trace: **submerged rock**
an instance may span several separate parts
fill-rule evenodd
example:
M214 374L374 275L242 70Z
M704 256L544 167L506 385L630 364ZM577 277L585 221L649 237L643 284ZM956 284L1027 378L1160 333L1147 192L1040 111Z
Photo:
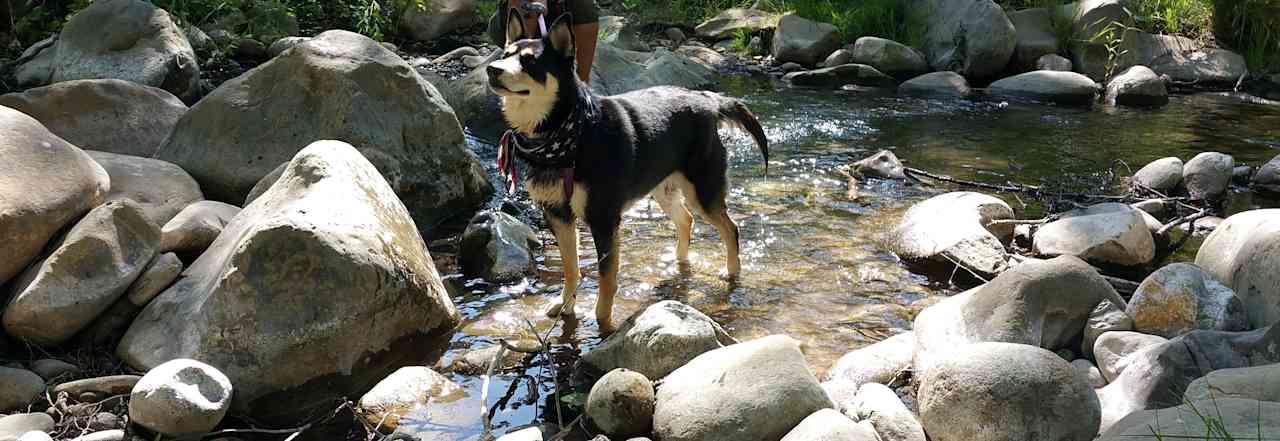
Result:
M841 404L864 384L873 383L889 384L897 374L910 368L915 350L915 336L913 332L908 331L873 344L850 352L841 357L830 370L824 388L829 383L845 383L839 386L849 388L846 398L833 393L833 399ZM829 391L833 388L828 386Z
M378 383L358 400L359 414L366 424L381 428L385 433L394 432L401 424L403 419L415 410L429 406L433 403L446 403L458 400L466 395L462 387L432 369L422 366L407 366L399 369Z
M724 439L759 441L780 439L816 411L834 406L809 370L796 340L785 336L775 335L714 350L698 356L666 377L657 392L654 420L654 434L664 441L704 441ZM837 416L845 418L837 412L831 411Z
M474 217L463 233L459 247L459 260L463 273L473 277L480 277L492 282L509 282L518 280L525 275L534 271L534 261L533 250L541 244L535 233L531 228L512 216L498 211L487 211Z
M875 154L853 164L853 171L863 176L874 177L889 179L906 179L903 166L901 162L893 152L886 150L882 150Z
M1129 266L1146 264L1155 258L1155 244L1146 220L1138 210L1121 203L1104 203L1064 213L1056 220L1041 227L1034 234L1033 251L1040 256L1073 255L1092 262Z
M1077 375L1070 364L1053 353L1035 346L1006 343L978 343L960 348L923 373L918 394L921 419L930 439L937 441L1001 441L1005 440L1088 441L1097 436L1100 418L1099 401L1092 388Z
M1007 268L1008 257L1002 242L1012 237L1012 226L987 227L993 220L1014 219L1013 210L1002 200L985 194L969 192L955 192L932 197L911 207L891 233L890 249L905 259L915 259L931 261L941 265L957 266L985 277L1000 273Z
M206 252L188 268L183 279L153 300L133 323L117 349L118 356L135 368L146 370L173 358L197 358L222 369L236 386L233 408L253 412L259 418L296 422L333 398L367 386L363 377L352 377L357 372L380 372L379 362L396 343L449 331L460 320L411 217L377 169L352 146L338 141L318 141L299 152L276 184L230 222ZM293 404L284 408L277 405L284 398Z
M625 322L611 335L597 347L582 356L583 363L605 372L620 368L625 368L642 374L652 380L658 380L702 354L737 342L713 320L694 308L674 300L666 300L651 305Z

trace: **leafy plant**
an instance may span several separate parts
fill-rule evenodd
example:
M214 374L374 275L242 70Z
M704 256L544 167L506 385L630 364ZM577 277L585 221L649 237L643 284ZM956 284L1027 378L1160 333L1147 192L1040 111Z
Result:
M1116 22L1112 22L1098 29L1087 41L1099 44L1105 49L1107 59L1105 65L1103 83L1107 83L1113 77L1122 57L1127 54L1127 50L1122 49L1124 30L1128 28L1122 23ZM1096 25L1103 23L1101 20L1093 24Z
M750 33L745 30L738 30L735 35L729 47L730 50L736 53L750 55L750 41L752 37L751 33Z
M1207 0L1133 0L1127 4L1129 9L1134 16L1139 30L1152 33L1180 35L1197 39L1210 37L1213 13L1211 3Z
M1218 39L1245 56L1251 70L1259 73L1280 68L1280 0L1212 0L1214 4L1214 34Z

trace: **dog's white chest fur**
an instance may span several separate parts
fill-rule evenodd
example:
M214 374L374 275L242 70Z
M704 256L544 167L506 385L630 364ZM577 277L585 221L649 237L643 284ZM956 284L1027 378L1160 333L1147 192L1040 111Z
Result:
M535 183L530 180L525 180L525 186L532 199L536 202L543 205L558 206L564 204L566 198L563 181L555 181L551 183ZM572 199L568 202L574 216L580 218L585 217L585 210L589 195L587 187L575 182Z

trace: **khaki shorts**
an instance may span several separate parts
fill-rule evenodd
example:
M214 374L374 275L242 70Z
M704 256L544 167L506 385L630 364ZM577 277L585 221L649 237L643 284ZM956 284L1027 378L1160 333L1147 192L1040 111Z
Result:
M553 4L560 7L559 11L553 8L547 18L547 25L550 26L555 19L562 13L570 13L572 18L571 24L576 25L595 23L599 22L599 9L593 0L547 0ZM507 0L491 0L499 3L499 8L489 21L488 32L491 39L495 44L501 45L505 43L505 37L508 11L506 7Z

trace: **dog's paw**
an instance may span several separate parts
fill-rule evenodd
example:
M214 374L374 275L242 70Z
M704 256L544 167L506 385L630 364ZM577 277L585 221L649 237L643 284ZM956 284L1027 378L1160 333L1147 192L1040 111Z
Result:
M739 274L738 272L730 272L727 268L719 271L718 277L722 280L730 282L735 282L738 280Z
M545 312L546 316L551 318L570 317L574 317L574 312L573 305L566 305L562 299L555 299L548 307Z

